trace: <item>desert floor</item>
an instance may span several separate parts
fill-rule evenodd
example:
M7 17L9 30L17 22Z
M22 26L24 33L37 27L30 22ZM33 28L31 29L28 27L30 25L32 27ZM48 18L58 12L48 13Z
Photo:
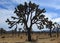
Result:
M48 33L40 33L36 34L38 33L34 33L30 36L32 36L32 40L35 40L31 42L28 42L27 39L27 35L25 33L21 33L18 37L18 34L13 35L15 34L6 34L0 35L0 43L60 43L60 37L56 38L58 37L56 37L56 33L52 34L53 37L49 37ZM60 34L58 35L60 36Z

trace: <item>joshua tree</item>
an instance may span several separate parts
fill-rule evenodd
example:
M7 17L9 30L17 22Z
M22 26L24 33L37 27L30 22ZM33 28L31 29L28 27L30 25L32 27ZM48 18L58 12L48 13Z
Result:
M47 21L46 28L49 28L50 30L49 34L50 36L51 38L52 36L52 32L51 34L52 30L52 29L54 25L52 22L53 21Z
M31 33L33 24L36 24L39 29L43 29L44 28L44 24L47 22L45 22L47 18L46 19L45 15L41 14L46 12L45 9L39 9L39 5L34 4L36 3L31 3L31 1L28 3L25 2L24 6L23 4L19 4L15 9L14 13L16 13L17 17L13 17L12 15L13 20L15 20L17 21L10 21L8 18L6 22L8 22L8 24L12 27L10 27L11 29L14 25L19 24L24 25L24 28L27 32L28 37L28 41L31 41ZM18 20L16 20L16 19L17 19ZM29 23L28 24L28 22L29 22Z
M7 31L2 28L0 28L0 32L2 36L3 32L5 35L6 32Z
M14 30L11 30L12 36L14 36Z
M1 32L1 36L3 33L3 28L1 28L0 30Z
M14 31L16 36L17 30L17 23L16 26L15 30Z
M18 37L20 33L22 28L19 28L18 35Z
M57 37L59 37L59 33L60 25L59 24L55 22L54 25L55 30L56 28Z
M57 25L57 37L59 37L59 33L60 25L58 23Z

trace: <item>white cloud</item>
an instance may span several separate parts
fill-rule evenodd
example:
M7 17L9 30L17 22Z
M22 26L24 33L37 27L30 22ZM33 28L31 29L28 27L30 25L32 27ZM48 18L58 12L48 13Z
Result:
M60 23L60 17L58 18L53 19L54 22Z
M4 22L8 19L6 18L10 18L13 14L14 15L13 11L12 10L0 9L0 28L3 27L3 28L7 28L8 27L6 22Z
M49 18L49 20L51 20L58 17L58 14L54 12L48 12L43 14L45 15L45 16Z
M12 10L0 9L0 18L4 18L4 19L9 17L13 15L14 15L13 10Z
M49 20L53 21L54 22L60 23L60 17L57 17L60 15L58 13L52 12L47 12L49 13L44 13L45 16L49 18Z

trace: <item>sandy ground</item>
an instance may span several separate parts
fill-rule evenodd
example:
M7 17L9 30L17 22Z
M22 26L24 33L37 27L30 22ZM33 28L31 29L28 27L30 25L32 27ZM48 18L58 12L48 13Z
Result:
M16 35L8 34L0 35L0 43L60 43L60 37L58 37L57 39L56 34L51 35L54 37L51 37L53 38L49 37L48 33L43 33L39 34L35 33L36 34L32 34L32 40L36 40L35 41L29 42L27 40L27 35L25 34L20 34L19 37L16 33Z

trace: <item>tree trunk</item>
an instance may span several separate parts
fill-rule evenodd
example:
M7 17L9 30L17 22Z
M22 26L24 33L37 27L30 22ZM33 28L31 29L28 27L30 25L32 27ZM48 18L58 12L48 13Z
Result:
M49 31L50 35L51 38L52 36L51 31L51 27L50 29L50 33Z
M29 27L27 33L28 37L28 41L31 41L31 32Z

